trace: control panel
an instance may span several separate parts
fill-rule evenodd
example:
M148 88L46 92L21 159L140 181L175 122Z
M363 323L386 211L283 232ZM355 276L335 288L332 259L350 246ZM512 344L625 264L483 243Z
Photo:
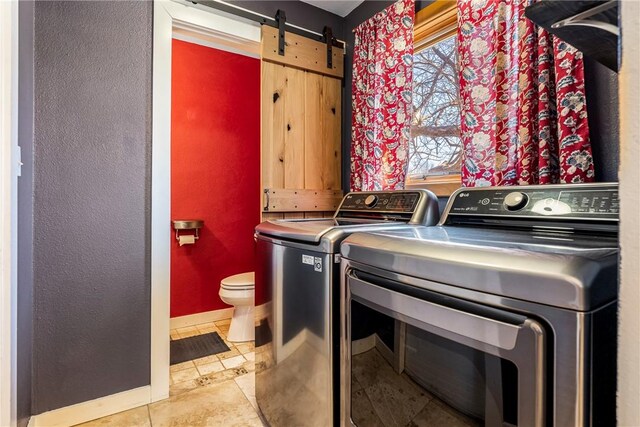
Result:
M403 191L394 191L392 192L366 192L350 193L346 195L338 211L365 211L380 213L414 213L420 199L421 192Z
M617 184L579 184L575 185L526 186L512 187L476 188L457 192L449 202L448 215L501 216L520 217L557 218L617 220L619 215L619 200Z

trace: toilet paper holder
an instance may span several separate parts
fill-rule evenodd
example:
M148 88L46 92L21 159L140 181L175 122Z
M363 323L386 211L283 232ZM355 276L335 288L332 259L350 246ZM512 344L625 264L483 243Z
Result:
M175 231L176 240L180 241L180 230L194 230L194 237L196 240L199 239L199 230L204 226L204 220L173 220L173 227Z

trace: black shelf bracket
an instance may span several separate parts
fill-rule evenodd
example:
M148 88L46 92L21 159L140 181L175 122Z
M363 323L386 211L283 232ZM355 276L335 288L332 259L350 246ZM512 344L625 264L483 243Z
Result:
M589 19L598 14L613 8L617 6L617 0L611 0L583 12L559 21L551 25L551 28L556 29L572 26L582 26L595 28L603 30L615 35L620 36L620 31L618 26L605 22L594 19Z
M619 68L618 58L619 54L619 2L624 0L541 0L533 2L525 8L525 16L539 26L543 28L556 37L563 40L582 52L586 56L603 64L610 69L617 72Z
M332 28L326 25L323 30L323 37L327 47L327 68L332 69L333 67L333 63L332 58L333 54L332 52L332 48L335 38L333 37Z
M285 34L286 14L284 10L278 9L275 16L275 20L277 24L278 28L279 40L278 46L280 47L278 51L279 55L284 56L285 54Z

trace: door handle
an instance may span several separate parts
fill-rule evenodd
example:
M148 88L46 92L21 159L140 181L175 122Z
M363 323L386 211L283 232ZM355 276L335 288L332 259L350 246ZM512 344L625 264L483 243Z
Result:
M269 211L270 199L270 190L267 188L266 187L263 191L266 197L266 202L264 206L263 207L263 211L265 212Z
M503 320L498 320L443 305L424 299L404 294L363 280L355 276L351 270L348 274L349 287L352 298L366 305L373 304L395 314L403 321L402 317L409 317L429 326L487 344L503 350L512 350L515 346L520 332L524 329L528 329L537 324L522 316L515 317L522 322L518 324L509 323Z

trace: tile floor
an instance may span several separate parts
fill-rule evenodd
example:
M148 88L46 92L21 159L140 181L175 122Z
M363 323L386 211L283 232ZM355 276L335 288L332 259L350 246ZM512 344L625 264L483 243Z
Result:
M427 426L466 427L479 427L484 424L457 411L435 396L422 388L405 373L398 375L376 348L357 355L353 357L352 406L352 416L357 425L376 427L389 425L418 427Z
M164 400L79 425L83 427L155 427L170 426L174 427L235 426L262 427L263 425L258 415L255 397L255 359L253 342L234 344L226 341L230 319L189 327L171 330L171 340L217 331L229 348L227 352L171 366L170 377L170 397Z

